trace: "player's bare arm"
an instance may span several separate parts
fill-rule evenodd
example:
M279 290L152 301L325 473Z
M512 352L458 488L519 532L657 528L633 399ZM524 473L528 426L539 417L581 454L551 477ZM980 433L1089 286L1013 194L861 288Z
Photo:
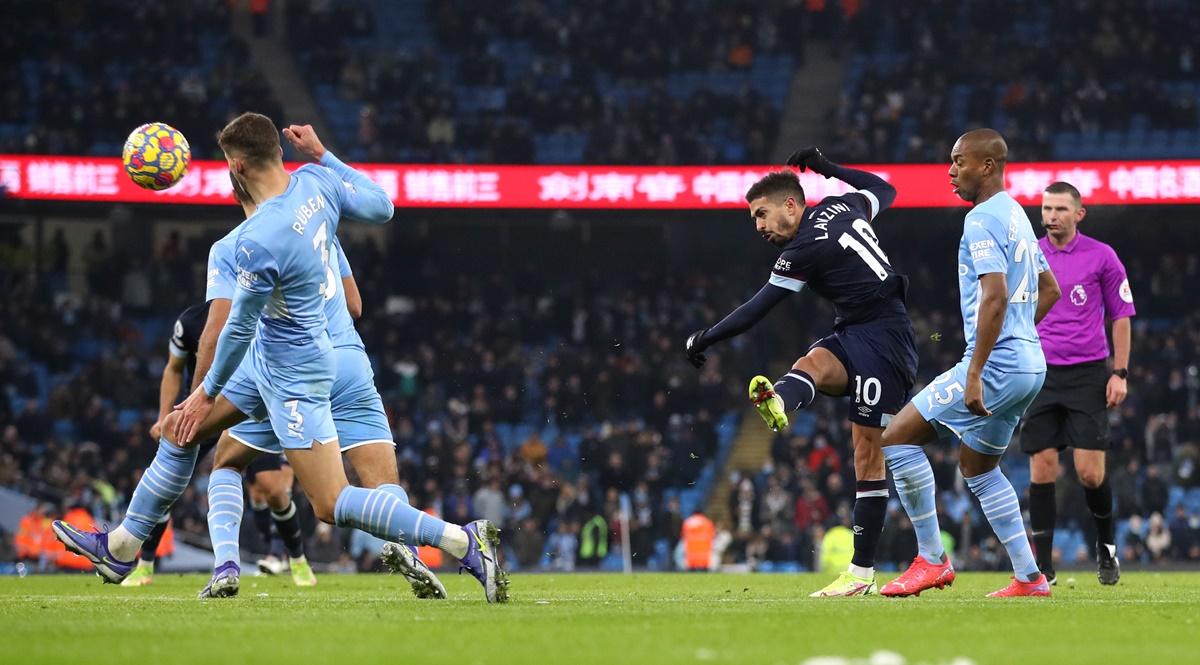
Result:
M353 319L358 319L362 316L363 310L363 304L361 295L353 275L342 278L342 282L346 299L347 309Z
M157 420L150 429L150 436L157 441L161 435L162 424L171 411L182 387L186 363L185 358L172 354L168 355L167 362L164 367L160 384L159 409Z
M211 301L205 327L198 342L196 365L192 380L191 390L195 390L200 384L211 366L219 336L228 318L232 300L224 298L216 298Z
M1128 370L1131 344L1131 321L1129 317L1124 317L1112 321L1113 359L1113 371ZM1114 373L1109 379L1106 389L1106 401L1109 409L1121 405L1127 396L1127 379Z
M989 273L981 276L979 280L980 290L980 301L978 313L976 343L967 374L967 385L964 391L964 400L967 407L974 415L988 416L992 413L985 407L982 383L983 370L1000 333L1007 309L1008 293L1007 281L1004 273Z
M1038 302L1037 309L1035 313L1035 324L1040 322L1061 297L1061 290L1056 278L1051 270L1044 270L1038 274Z

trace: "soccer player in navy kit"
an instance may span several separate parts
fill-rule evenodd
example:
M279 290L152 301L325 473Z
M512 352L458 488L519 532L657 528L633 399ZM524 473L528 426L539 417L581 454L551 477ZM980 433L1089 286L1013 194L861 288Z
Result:
M915 380L917 361L915 338L905 305L907 278L893 269L879 244L870 222L895 199L895 188L876 175L831 163L817 148L811 147L794 152L787 164L841 180L858 191L826 198L809 209L796 173L788 171L770 173L751 187L745 197L760 236L783 249L767 283L755 296L714 326L690 335L686 343L687 358L698 368L704 363L703 351L712 344L744 333L786 297L806 287L835 306L834 333L815 343L787 374L774 383L761 375L751 379L749 397L771 429L779 432L788 426L787 412L808 406L819 392L835 396L851 395L850 412L857 486L854 514L855 551L849 569L813 597L856 596L876 593L874 558L888 503L885 465L880 446L883 429L907 400Z

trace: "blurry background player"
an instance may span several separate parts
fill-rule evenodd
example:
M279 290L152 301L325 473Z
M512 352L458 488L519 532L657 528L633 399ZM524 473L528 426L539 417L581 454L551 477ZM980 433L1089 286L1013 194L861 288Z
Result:
M1077 227L1086 214L1078 189L1066 182L1054 182L1043 193L1042 221L1047 233L1039 244L1065 295L1037 326L1048 367L1045 385L1028 412L1021 441L1022 450L1031 455L1030 519L1038 566L1053 585L1056 581L1052 558L1056 511L1055 485L1059 474L1059 451L1072 447L1074 466L1096 526L1098 575L1101 584L1117 584L1120 574L1114 537L1113 494L1105 472L1105 452L1110 443L1107 409L1117 407L1125 400L1131 340L1131 318L1135 313L1133 298L1124 267L1111 246L1079 233ZM1109 352L1104 320L1112 321L1113 359L1111 371L1108 364Z
M966 349L960 362L924 388L889 424L883 435L884 453L902 503L917 534L918 552L908 570L880 590L886 596L908 596L952 584L956 574L942 544L936 509L934 473L921 445L934 441L939 434L959 439L959 467L963 478L1012 562L1015 577L1008 586L992 593L988 597L1050 596L1050 585L1038 569L1027 538L1017 495L998 465L1021 418L1043 384L1046 366L1035 325L1061 295L1054 277L1041 254L1030 221L1021 207L1003 188L1008 149L1002 135L988 128L966 132L953 146L949 176L956 195L974 206L965 217L958 252L960 303Z
M868 595L876 592L874 562L888 501L885 464L879 444L884 427L906 402L916 377L917 359L915 339L905 304L907 278L893 270L871 226L871 221L895 199L896 189L876 175L832 164L816 147L800 149L789 158L788 164L841 180L859 191L826 198L809 210L795 172L772 172L753 185L745 195L759 235L783 250L767 283L754 297L712 327L692 334L686 342L687 358L698 368L704 363L703 351L712 344L744 333L786 297L807 287L835 306L834 334L817 341L789 372L774 383L762 375L751 379L749 397L771 429L779 432L788 426L787 412L809 406L818 391L833 396L854 395L849 407L857 484L854 512L854 553L849 568L828 586L810 595L817 597Z

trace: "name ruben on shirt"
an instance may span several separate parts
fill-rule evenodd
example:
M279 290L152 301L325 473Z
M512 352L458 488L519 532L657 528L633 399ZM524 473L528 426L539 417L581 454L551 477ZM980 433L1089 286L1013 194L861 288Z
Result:
M325 199L321 194L308 199L305 203L295 210L295 220L292 229L300 235L304 235L307 224L318 211L325 209L326 205Z

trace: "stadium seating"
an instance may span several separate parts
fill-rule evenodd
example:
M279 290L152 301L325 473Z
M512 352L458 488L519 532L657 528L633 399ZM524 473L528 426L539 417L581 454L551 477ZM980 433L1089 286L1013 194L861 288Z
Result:
M745 26L745 19L760 15L751 3L679 2L670 18L637 2L557 2L535 5L477 2L459 3L453 10L425 4L368 1L330 6L293 5L288 17L290 44L298 62L314 83L313 93L344 154L356 159L431 161L581 163L742 163L766 160L796 64L781 38L765 45L739 30L716 45L662 42L661 35L673 25L687 24L702 33L705 26ZM607 65L590 57L600 45L616 47L630 34L653 34L666 52L625 53ZM317 45L314 34L329 34L336 25L342 43Z
M1189 53L1165 45L1176 39L1186 41L1200 20L1187 0L1166 0L1144 4L1058 1L1045 3L1020 3L1022 20L1010 20L1011 3L992 1L964 3L951 10L944 4L869 2L846 24L850 47L842 97L835 113L839 155L861 162L942 161L962 128L990 126L1000 129L1021 161L1083 159L1186 158L1200 155L1197 133L1200 128L1200 72ZM990 57L981 57L978 45L987 44ZM1055 28L1070 24L1070 31Z

